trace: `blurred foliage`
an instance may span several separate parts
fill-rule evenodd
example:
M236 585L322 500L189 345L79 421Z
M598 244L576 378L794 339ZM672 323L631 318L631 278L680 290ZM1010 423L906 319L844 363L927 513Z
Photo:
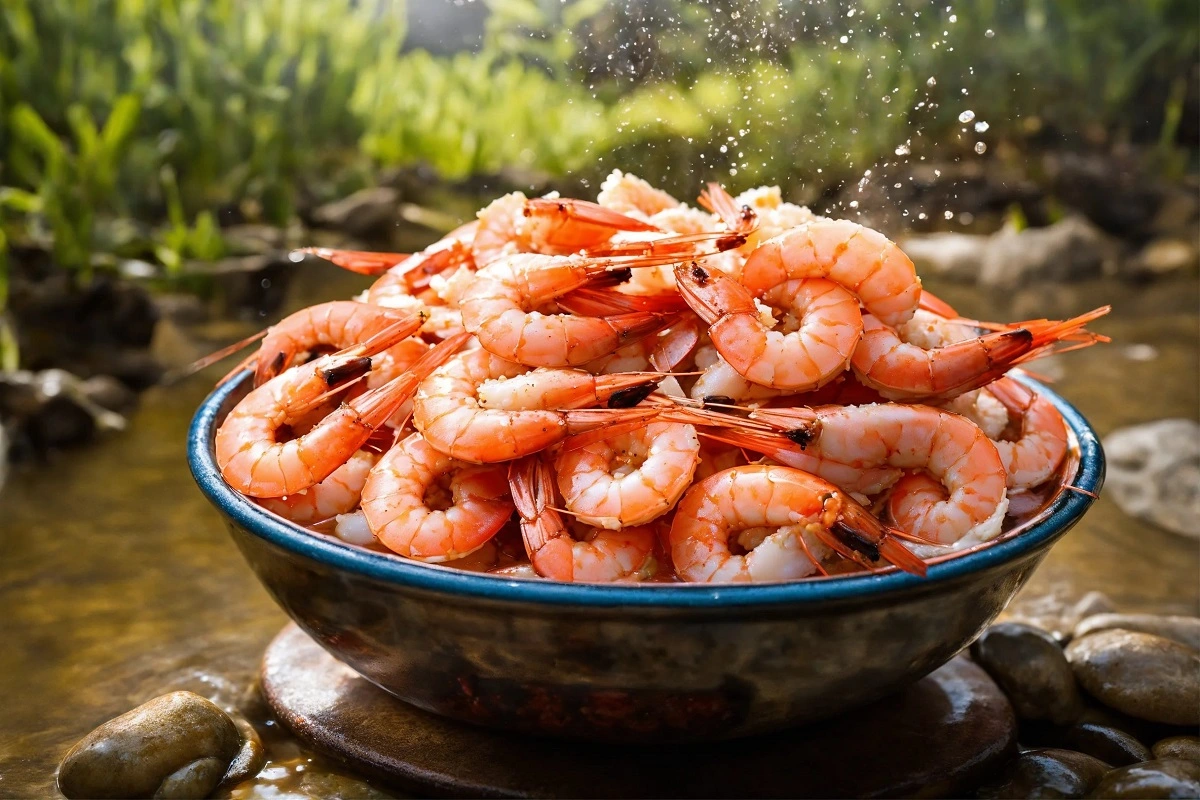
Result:
M1178 141L1193 127L1198 50L1194 0L982 0L948 5L912 0L701 2L679 0L485 0L489 11L478 50L443 57L405 48L406 0L6 0L0 7L0 201L0 218L12 243L51 242L57 263L87 272L103 242L99 219L133 217L157 225L150 255L169 268L223 254L219 223L249 219L283 226L300 210L370 184L381 169L428 163L449 180L516 169L593 180L614 167L630 168L679 191L693 191L703 178L719 178L738 188L764 181L833 187L890 163L972 156L976 143L1049 136L1158 142L1165 168L1179 169Z

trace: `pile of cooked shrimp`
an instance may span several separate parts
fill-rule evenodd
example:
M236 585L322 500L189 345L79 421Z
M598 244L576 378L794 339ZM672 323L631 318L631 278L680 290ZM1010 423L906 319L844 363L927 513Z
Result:
M988 541L1001 533L1010 508L1028 508L1044 484L1057 489L1069 440L1064 420L1050 402L1005 373L1030 359L1107 340L1085 328L1108 308L1065 321L1036 320L1005 324L967 320L922 288L911 260L882 234L851 221L826 218L781 200L779 188L765 186L734 197L711 183L692 208L633 175L613 172L596 201L508 194L479 211L477 218L416 255L309 250L345 268L380 276L362 297L304 308L262 333L259 348L232 374L251 367L254 386L218 427L216 460L228 484L269 511L315 531L419 561L507 575L569 581L769 582L894 567L924 575L925 559Z

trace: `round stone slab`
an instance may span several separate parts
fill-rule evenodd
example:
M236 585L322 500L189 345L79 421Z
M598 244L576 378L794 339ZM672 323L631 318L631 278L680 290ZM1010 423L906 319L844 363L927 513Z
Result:
M297 627L289 624L274 640L263 657L261 686L266 699L279 718L305 743L355 769L406 791L444 796L501 797L711 797L960 796L1016 751L1016 723L1010 703L984 671L961 656L897 694L839 718L781 733L713 744L627 747L536 738L474 727L430 714L395 699L332 657Z

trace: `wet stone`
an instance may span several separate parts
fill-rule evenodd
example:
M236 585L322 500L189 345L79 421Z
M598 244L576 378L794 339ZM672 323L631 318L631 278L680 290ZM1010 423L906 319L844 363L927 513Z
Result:
M1088 693L1105 704L1123 712L1143 719L1177 725L1200 725L1200 653L1176 642L1149 634L1120 630L1106 630L1072 641L1065 652L1079 682Z
M1020 718L1034 720L1044 719L1061 724L1073 722L1083 710L1083 703L1073 672L1060 647L1050 635L1034 627L1012 622L994 625L984 632L971 648L972 657L991 674L1008 696Z
M977 790L977 798L1082 798L1096 785L1110 768L1108 764L1084 753L1061 749L1046 748L1026 751L1011 761L995 779Z
M191 692L174 692L154 699L96 728L73 747L62 760L58 776L59 788L68 798L149 797L170 798L205 797L216 788L241 747L242 739L233 721L216 705Z
M1192 762L1193 764L1200 765L1200 737L1194 736L1173 736L1161 740L1154 745L1152 751L1155 759L1177 758Z
M1093 789L1091 796L1099 798L1200 798L1200 766L1179 758L1165 758L1144 762L1113 770Z
M1068 747L1093 756L1114 766L1123 766L1148 760L1152 757L1151 752L1131 734L1113 727L1091 723L1081 723L1069 729L1063 737L1063 743Z
M1108 460L1106 491L1125 513L1175 533L1195 538L1200 537L1200 440L1200 425L1192 419L1167 419L1119 429L1106 437L1103 444Z
M262 769L266 761L266 752L263 742L254 727L246 720L238 715L232 717L241 737L241 747L225 770L220 782L221 787L232 787L256 776Z
M1200 617L1155 615L1151 614L1130 614L1102 613L1082 619L1073 631L1076 639L1098 631L1120 629L1139 632L1158 636L1178 642L1194 649L1200 650Z

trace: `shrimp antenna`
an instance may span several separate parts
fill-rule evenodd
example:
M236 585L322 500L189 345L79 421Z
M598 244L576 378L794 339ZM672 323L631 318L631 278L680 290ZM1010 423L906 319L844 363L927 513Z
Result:
M204 369L240 351L251 344L263 338L267 334L267 329L263 329L243 339L199 359L187 365L168 372L161 381L165 385L171 385ZM224 384L240 371L249 367L256 354L252 354L249 358L245 360L217 383L218 387Z
M1062 488L1094 499L1098 499L1098 494L1080 487L1071 484L1067 484Z

